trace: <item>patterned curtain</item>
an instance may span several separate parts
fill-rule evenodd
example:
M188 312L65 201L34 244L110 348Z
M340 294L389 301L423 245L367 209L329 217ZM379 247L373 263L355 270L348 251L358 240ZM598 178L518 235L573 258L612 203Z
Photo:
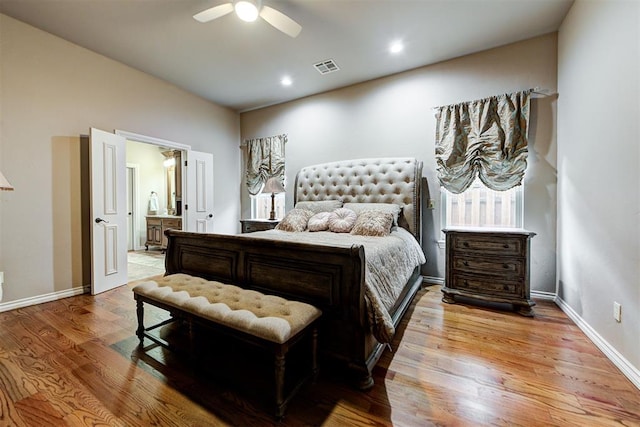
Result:
M284 186L285 168L285 145L287 141L287 135L284 134L276 136L253 139L245 141L247 146L247 164L246 181L249 193L253 195L259 194L267 180L272 177L279 177L282 185Z
M456 194L464 192L477 177L490 189L504 191L521 184L527 164L527 136L529 117L531 90L527 90L454 105L444 106L436 108L436 157L438 177L442 185L451 192Z

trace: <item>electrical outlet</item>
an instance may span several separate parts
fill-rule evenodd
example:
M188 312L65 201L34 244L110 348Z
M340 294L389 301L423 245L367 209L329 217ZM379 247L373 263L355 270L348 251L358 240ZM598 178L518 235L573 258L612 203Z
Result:
M614 302L614 307L613 314L614 318L617 322L621 322L621 306L618 302Z

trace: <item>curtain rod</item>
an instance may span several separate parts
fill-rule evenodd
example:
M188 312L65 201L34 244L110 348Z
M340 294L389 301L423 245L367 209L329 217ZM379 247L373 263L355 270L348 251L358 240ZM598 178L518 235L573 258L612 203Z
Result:
M538 87L535 87L531 89L531 91L532 95L536 95L535 98L542 98L554 95L554 94L550 89Z
M512 93L525 91L528 90L532 94L532 98L542 98L556 94L549 89L536 86L536 87L519 91L512 92ZM482 101L498 96L507 95L510 93L501 94L490 96L471 101L464 101L447 105L440 106L436 106L432 107L432 110L436 110L436 109L448 106L463 104L474 102Z

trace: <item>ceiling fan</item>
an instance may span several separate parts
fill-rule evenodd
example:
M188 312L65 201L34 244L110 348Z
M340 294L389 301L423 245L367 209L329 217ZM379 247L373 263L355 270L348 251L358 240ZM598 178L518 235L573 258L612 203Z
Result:
M202 23L208 22L221 17L235 11L239 18L247 22L254 22L259 16L280 31L294 38L298 36L302 28L299 24L284 14L268 6L261 5L261 0L239 0L212 7L201 12L192 17Z

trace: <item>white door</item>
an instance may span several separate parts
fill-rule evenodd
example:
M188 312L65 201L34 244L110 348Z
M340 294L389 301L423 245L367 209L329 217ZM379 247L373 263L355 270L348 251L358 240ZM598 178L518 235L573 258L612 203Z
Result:
M194 232L209 233L213 232L213 154L200 152L190 150L186 152L187 157L186 162L186 198L184 211L186 218L186 225L185 230Z
M126 141L124 137L92 128L91 129L90 155L91 159L91 220L92 272L91 291L94 295L127 283L127 219L128 215L126 197L126 157L125 153Z
M130 251L135 250L134 237L134 223L133 219L134 203L134 169L127 166L126 171L127 204L127 231L128 235L127 242L127 250Z

